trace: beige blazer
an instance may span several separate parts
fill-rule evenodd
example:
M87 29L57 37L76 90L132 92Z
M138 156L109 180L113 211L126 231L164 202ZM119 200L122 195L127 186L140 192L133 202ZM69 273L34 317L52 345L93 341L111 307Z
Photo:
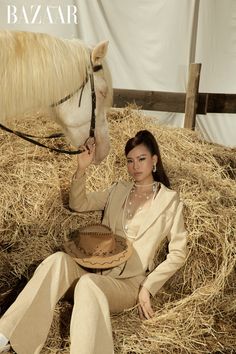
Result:
M148 210L146 221L140 227L137 237L133 242L134 253L127 263L121 275L120 271L121 268L117 267L109 273L114 276L123 278L127 278L143 274L145 276L142 285L146 287L153 296L163 285L183 264L186 258L186 237L187 233L184 224L182 211L183 205L177 193L161 184L161 187L151 206ZM103 223L109 226L115 234L116 228L117 218L122 207L129 192L132 187L132 183L125 181L118 182L109 189L104 191L92 192L86 193L85 182L85 176L81 176L78 180L73 178L69 198L70 208L78 212L82 212L96 210L104 210ZM160 245L165 238L169 239L168 254L166 260L156 266L154 264L154 259L157 251Z

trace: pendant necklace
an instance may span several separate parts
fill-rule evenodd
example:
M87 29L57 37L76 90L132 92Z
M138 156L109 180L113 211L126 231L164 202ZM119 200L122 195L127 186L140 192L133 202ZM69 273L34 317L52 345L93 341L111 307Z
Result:
M156 182L150 183L152 184L142 185L134 184L131 189L126 198L123 211L122 219L122 223L123 229L125 233L127 232L129 227L128 225L131 220L134 216L136 214L142 211L144 206L148 203L150 207L160 187L160 183L155 181ZM152 189L148 191L140 192L137 190L141 187L147 187L152 185Z

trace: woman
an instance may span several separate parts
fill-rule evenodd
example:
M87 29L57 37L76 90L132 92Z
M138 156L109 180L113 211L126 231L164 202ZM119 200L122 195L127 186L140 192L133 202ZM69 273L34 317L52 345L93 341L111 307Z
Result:
M133 245L133 254L125 263L110 269L98 272L90 272L77 264L72 257L62 252L58 252L43 261L26 287L0 321L0 342L3 348L7 346L9 340L17 354L35 354L40 352L46 339L51 323L54 309L57 302L74 283L74 302L70 330L71 343L70 354L114 354L110 313L116 313L137 304L141 319L149 319L155 314L150 300L163 285L184 263L186 256L186 234L182 212L182 204L176 192L169 189L170 184L163 167L158 146L154 137L147 129L139 132L126 143L125 150L128 171L133 182L120 181L106 191L86 193L85 185L86 177L84 173L95 157L95 144L88 146L78 158L78 167L72 181L70 193L70 207L78 212L82 212L94 210L104 210L103 224L109 226L114 233L128 239ZM157 250L161 243L167 236L169 243L169 252L165 260L155 267L154 258ZM27 340L22 339L27 332Z

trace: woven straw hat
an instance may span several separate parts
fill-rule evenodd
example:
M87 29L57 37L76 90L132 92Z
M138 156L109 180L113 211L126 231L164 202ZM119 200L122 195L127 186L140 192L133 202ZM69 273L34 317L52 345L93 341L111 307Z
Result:
M104 225L98 224L94 224L79 229L73 232L73 238L65 243L64 246L65 251L74 258L77 263L87 268L102 269L112 268L121 264L127 260L131 256L132 250L132 245L127 239L112 233L111 229Z

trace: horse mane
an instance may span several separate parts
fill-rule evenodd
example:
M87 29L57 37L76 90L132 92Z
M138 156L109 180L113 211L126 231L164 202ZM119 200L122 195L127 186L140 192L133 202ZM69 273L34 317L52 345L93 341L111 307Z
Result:
M0 70L1 84L0 107L0 120L17 115L29 110L47 107L71 93L75 92L82 84L86 80L87 71L90 66L90 50L83 42L77 39L70 40L57 38L44 33L21 32L15 31L0 31Z

